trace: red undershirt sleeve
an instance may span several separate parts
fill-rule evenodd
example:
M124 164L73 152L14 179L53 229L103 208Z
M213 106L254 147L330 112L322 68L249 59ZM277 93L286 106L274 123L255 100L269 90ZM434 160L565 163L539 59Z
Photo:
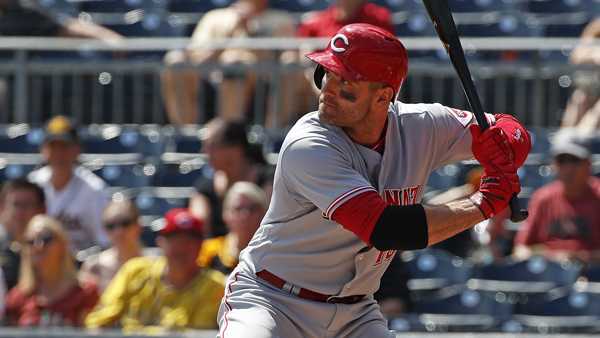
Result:
M331 218L333 220L341 225L346 229L357 235L361 240L371 246L370 238L374 228L387 204L375 191L367 191L353 197L340 206L336 208Z

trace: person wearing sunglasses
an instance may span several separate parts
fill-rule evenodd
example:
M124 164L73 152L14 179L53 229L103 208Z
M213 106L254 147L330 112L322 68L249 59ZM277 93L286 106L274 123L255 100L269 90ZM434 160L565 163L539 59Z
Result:
M124 263L132 258L144 255L150 253L143 250L140 240L141 230L142 230L139 219L139 211L133 202L127 200L115 200L110 202L106 209L104 210L102 219L104 228L111 242L111 247L97 254L92 255L86 258L80 270L80 277L85 280L89 279L97 283L100 290L104 290L113 277Z
M260 187L255 184L248 182L237 182L230 188L225 197L223 208L223 219L229 232L225 235L206 240L201 249L198 258L199 265L213 268L222 272L228 275L234 269L238 262L239 253L247 246L258 227L267 210L268 203L266 194Z
M76 267L69 249L69 238L62 226L56 219L45 215L36 215L28 224L24 238L25 247L22 251L20 274L17 285L9 291L6 301L6 324L14 326L68 326L77 327L83 325L83 319L98 301L99 294L95 284L78 281Z
M551 150L556 174L556 181L542 187L533 194L529 203L529 217L517 233L515 241L514 257L525 259L535 254L543 255L556 261L574 260L586 263L600 263L600 179L592 175L592 165L591 138L567 129L558 133L553 142Z
M186 208L177 208L169 211L165 216L165 225L158 230L157 244L164 254L160 257L136 257L124 264L104 291L99 304L86 318L86 326L91 329L104 328L120 328L125 332L160 333L166 331L192 329L213 329L217 327L216 318L220 300L224 293L225 275L215 270L198 266L196 259L204 238L203 221L195 217Z

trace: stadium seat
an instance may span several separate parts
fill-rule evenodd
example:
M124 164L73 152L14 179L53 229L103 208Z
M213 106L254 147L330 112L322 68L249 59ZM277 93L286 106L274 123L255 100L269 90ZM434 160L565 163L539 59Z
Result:
M205 159L198 154L192 157L175 158L179 155L175 153L166 153L163 157L157 174L153 183L155 186L174 187L191 187L199 177L211 175L211 169L206 164ZM176 156L172 160L167 158L173 156Z
M597 332L600 328L600 293L581 290L576 285L555 289L548 293L530 297L528 303L518 304L515 308L515 313L513 318L523 326L525 331L529 331L541 333L586 333Z
M169 6L169 11L172 12L199 13L203 13L213 9L226 7L230 5L234 0L171 0Z
M156 167L152 164L136 163L111 162L106 163L103 161L93 161L90 163L84 163L85 166L105 181L109 185L115 187L134 188L141 187L149 186L156 171Z
M30 172L39 166L35 164L10 164L2 163L2 159L0 159L0 184L5 181L19 178L23 178L27 176Z
M463 286L454 286L441 289L437 297L435 297L414 303L414 312L418 313L420 320L429 331L490 331L498 328L504 321L509 319L512 313L513 305L507 302L501 302L488 293L469 289Z
M291 12L306 12L320 10L327 8L332 2L331 0L270 0L270 7Z
M187 206L188 199L193 190L190 188L155 187L154 187L148 187L144 188L135 189L124 192L127 195L131 195L140 211L140 215L164 215L169 210L175 208L181 208Z
M462 164L458 163L459 164L452 164L446 165L432 172L428 180L427 185L429 190L446 190L451 187L464 183L458 181L461 170Z
M63 15L76 16L79 11L77 7L77 3L75 2L64 0L38 0L37 5L42 9L55 15Z
M448 2L449 6L453 13L462 13L479 12L502 11L510 10L514 9L514 1L498 0L449 0Z
M167 17L161 12L138 12L141 14L138 17L127 22L115 24L106 24L107 27L127 37L180 37L185 36L185 26L181 25L177 25L167 20Z
M526 164L519 168L517 172L522 186L534 189L536 189L549 183L554 180L554 173L550 165L541 163L539 164Z
M166 145L166 151L177 153L192 153L196 154L200 153L202 144L201 137L202 130L198 125L189 125L183 127L175 128L168 126L163 129L162 134L168 137L168 142Z
M541 27L536 25L530 20L524 16L516 12L503 12L496 15L483 16L481 20L476 20L467 22L459 23L457 28L461 36L476 37L501 37L505 36L512 37L528 37L541 35Z
M371 2L387 8L392 12L399 12L404 11L408 12L419 11L425 10L422 2L418 0L375 0Z
M526 10L532 13L555 13L560 14L572 12L583 12L589 9L589 3L592 0L527 0L525 6Z
M409 279L407 283L408 287L416 299L426 297L432 291L438 290L444 287L463 284L471 277L473 266L468 262L445 251L437 249L424 249L426 250L407 251L402 253L401 258L405 265Z
M131 127L111 124L113 125L92 125L88 127L80 129L80 135L83 151L87 153L113 154L134 153L139 153L145 156L156 156L164 151L164 140L158 128L153 126Z
M154 11L166 9L168 2L167 0L84 0L79 2L80 6L79 7L80 11L84 12L99 13L123 13L138 9L142 9L146 11ZM48 1L58 1L56 0L45 0Z
M435 37L437 34L434 27L425 11L414 11L416 12L405 13L401 16L396 17L393 22L396 35L400 37Z
M0 126L0 153L38 153L40 149L39 148L43 141L44 135L42 128L33 128L25 124L16 124L14 125L10 125Z
M477 266L474 271L474 277L468 281L468 285L474 289L495 292L502 292L510 294L524 295L528 294L543 293L559 286L569 285L575 282L581 269L580 265L574 263L564 264L560 264L546 259L540 256L534 256L527 260L521 261L514 261L508 260L504 262L494 262Z

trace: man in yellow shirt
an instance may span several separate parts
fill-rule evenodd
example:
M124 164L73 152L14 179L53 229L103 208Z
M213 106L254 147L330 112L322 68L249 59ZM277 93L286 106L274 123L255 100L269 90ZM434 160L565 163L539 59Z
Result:
M159 258L141 257L131 259L122 267L104 292L98 305L87 317L85 323L88 328L110 328L119 327L128 332L143 330L147 332L158 332L170 330L197 329L213 329L217 327L216 317L220 301L224 292L225 276L216 270L199 267L196 262L197 254L202 246L203 222L193 216L185 209L172 209L165 216L165 225L158 233L157 243L165 255Z

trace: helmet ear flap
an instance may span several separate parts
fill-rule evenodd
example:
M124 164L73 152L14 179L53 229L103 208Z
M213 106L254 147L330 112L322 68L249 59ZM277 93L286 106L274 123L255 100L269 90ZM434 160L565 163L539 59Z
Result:
M318 89L321 89L322 85L322 80L325 74L325 69L319 64L317 64L317 66L315 69L313 77L314 81L315 84Z

